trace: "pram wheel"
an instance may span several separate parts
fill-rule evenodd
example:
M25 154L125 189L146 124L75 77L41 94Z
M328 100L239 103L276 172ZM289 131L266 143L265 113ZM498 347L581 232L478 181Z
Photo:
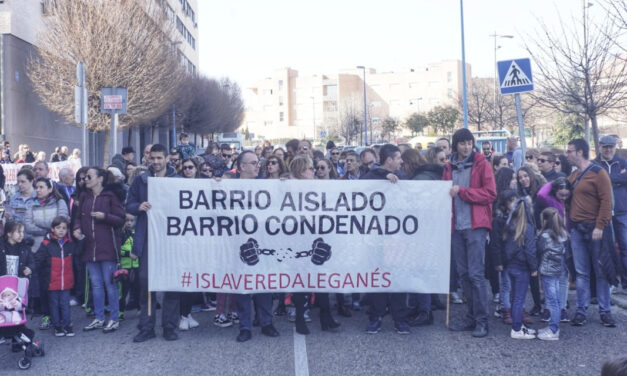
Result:
M31 360L27 358L22 358L18 360L18 368L22 370L26 370L30 368L31 364Z

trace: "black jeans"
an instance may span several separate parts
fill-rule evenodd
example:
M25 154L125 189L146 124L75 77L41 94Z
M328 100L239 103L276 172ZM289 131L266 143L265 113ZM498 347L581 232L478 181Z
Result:
M150 315L148 315L148 254L145 252L139 263L140 291L140 308L141 312L139 320L139 327L141 331L150 331L154 330L156 322L156 293L151 293ZM178 327L178 323L180 318L180 294L176 292L165 292L161 306L162 312L162 325L164 329L169 329L173 330Z

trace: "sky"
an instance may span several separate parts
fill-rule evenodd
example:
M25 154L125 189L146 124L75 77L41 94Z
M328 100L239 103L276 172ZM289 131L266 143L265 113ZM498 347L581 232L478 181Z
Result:
M429 63L450 59L461 59L460 0L454 0L319 0L313 1L291 0L232 0L226 1L198 0L200 73L212 77L228 77L238 83L243 89L251 87L256 81L272 75L274 68L289 67L298 70L301 76L325 73L334 73L341 69L364 65L380 72L397 71L423 67ZM466 59L475 77L494 77L494 40L490 34L513 35L512 39L498 38L497 60L528 57L523 45L537 32L540 20L552 27L559 24L560 17L571 23L581 23L583 2L595 3L585 0L465 0L464 5L464 20ZM601 14L601 5L593 5L588 8L589 17Z

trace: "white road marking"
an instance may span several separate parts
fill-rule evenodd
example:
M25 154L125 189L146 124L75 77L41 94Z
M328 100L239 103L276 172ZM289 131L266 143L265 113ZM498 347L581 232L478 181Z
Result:
M294 356L295 376L309 376L308 360L307 353L306 345L305 336L297 333L295 327L293 332L294 340Z

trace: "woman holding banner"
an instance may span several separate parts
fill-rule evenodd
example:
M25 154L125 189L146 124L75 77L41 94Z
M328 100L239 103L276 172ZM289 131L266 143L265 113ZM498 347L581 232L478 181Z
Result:
M191 314L194 298L199 295L195 293L180 293L180 310L181 316L179 324L179 330L188 330L199 326L199 323L193 318ZM189 179L193 179L199 177L198 166L194 158L189 157L184 159L181 165L181 177Z
M309 156L305 155L297 155L290 163L291 179L314 179L314 169L313 162ZM316 293L316 301L320 308L320 322L322 331L326 331L338 328L341 325L333 319L331 313L328 293ZM304 316L306 298L311 294L301 293L293 293L292 299L296 309L296 319L295 323L297 333L305 335L310 333L307 327Z
M96 318L83 329L89 331L101 328L105 334L111 332L119 328L119 304L118 287L113 277L119 258L119 250L121 246L121 241L119 231L125 220L125 212L122 204L125 200L126 193L120 183L112 183L114 179L111 173L104 169L96 167L90 167L86 174L85 191L80 195L77 215L73 233L74 237L79 239L85 236L84 248L81 259L87 264L93 295ZM105 324L105 314L104 310L105 296L105 289L108 299L110 314L109 321Z

